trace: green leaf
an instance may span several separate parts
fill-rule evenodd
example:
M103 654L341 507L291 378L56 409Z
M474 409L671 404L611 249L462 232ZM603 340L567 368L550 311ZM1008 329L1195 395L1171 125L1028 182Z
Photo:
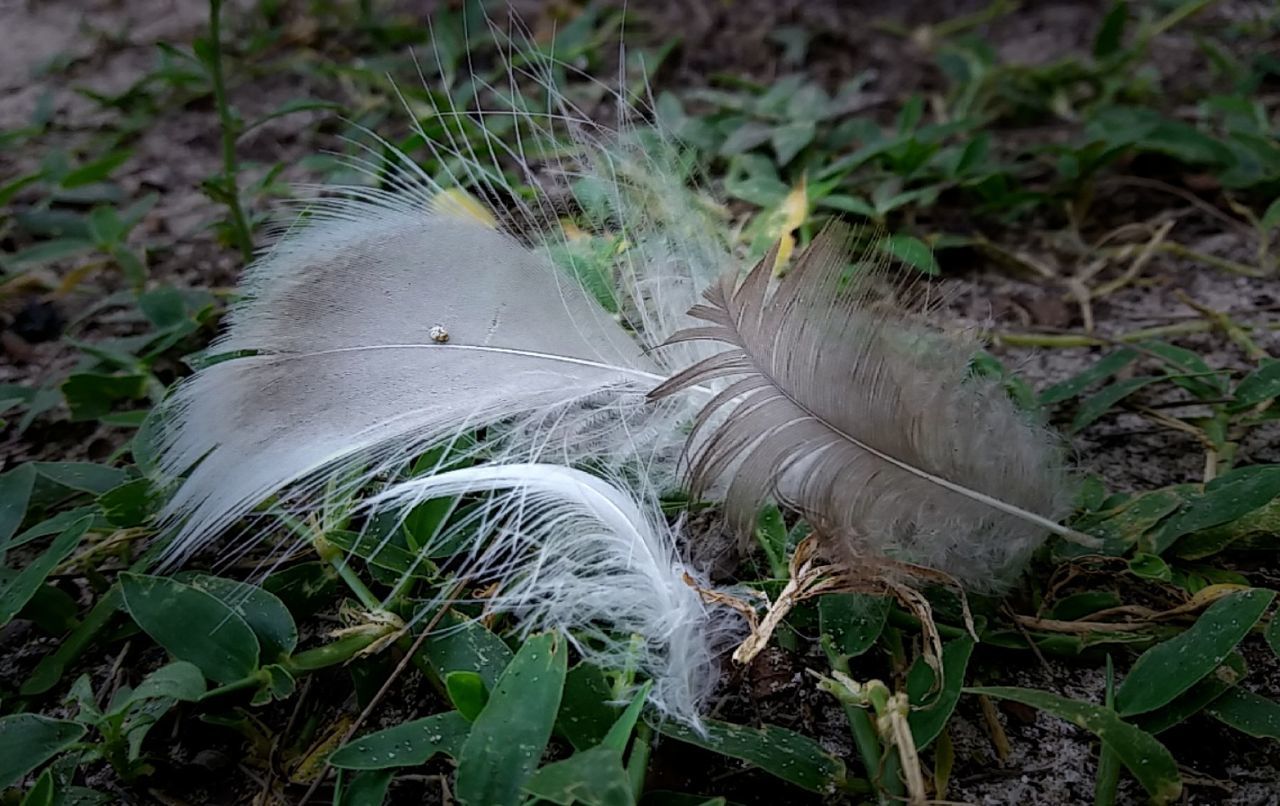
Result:
M334 806L382 806L394 774L394 770L383 770L365 771L354 774L347 781L347 776L340 770L338 774L337 795Z
M933 669L921 658L917 659L908 672L906 686L911 707L908 721L918 749L922 750L941 733L955 708L964 684L968 661L974 646L972 638L966 637L951 641L943 648L942 657L943 679L939 690L934 690L936 682Z
M705 736L686 726L670 720L657 727L662 734L699 747L753 764L777 777L810 791L821 793L831 792L845 780L846 771L843 761L829 753L813 739L786 729L771 725L755 728L708 719L703 721Z
M181 575L180 581L209 594L239 615L254 633L261 649L261 657L264 662L275 662L292 654L298 643L298 631L293 618L284 604L277 596L261 588L238 581L203 574Z
M25 713L0 717L0 789L12 786L28 773L73 744L85 734L87 728L76 722L52 718L36 714Z
M560 702L567 669L568 646L563 637L552 633L528 638L498 680L486 706L475 721L459 756L456 789L458 802L471 806L502 806L519 803L523 787L535 770L550 737Z
M1280 197L1271 202L1264 212L1260 220L1261 229L1265 232L1275 229L1280 226Z
M70 489L95 495L100 495L118 486L128 480L128 474L120 469L89 462L36 462L32 464L42 477L59 485Z
M877 211L869 202L854 196L843 194L832 194L819 199L816 206L834 209L871 219L877 219L879 215Z
M450 701L458 711L469 721L474 721L481 712L488 701L488 691L483 679L477 672L459 670L447 673L444 681Z
M127 400L141 400L147 395L147 377L141 373L120 375L92 372L73 373L62 383L60 388L70 410L72 421L85 421L97 419L109 413L117 402Z
M1243 658L1237 653L1232 653L1224 663L1170 703L1154 711L1134 717L1130 721L1143 730L1156 735L1182 722L1202 710L1237 684L1245 676L1246 668Z
M120 576L125 606L137 624L175 657L195 664L209 678L221 684L231 683L253 674L258 669L259 643L253 632L243 619L224 603L209 593L168 578L126 573Z
M608 733L602 741L600 746L612 749L620 758L637 723L652 686L651 680L639 688L634 695L630 704L610 729Z
M1172 580L1172 569L1159 556L1139 552L1127 562L1129 571L1140 578L1167 582Z
M1258 369L1243 378L1235 388L1233 401L1227 410L1234 412L1242 411L1263 402L1280 396L1280 359L1263 359Z
M335 751L328 760L332 766L343 769L370 770L422 765L439 752L457 759L472 725L457 710L443 713L407 722L357 738Z
M276 118L304 111L341 109L341 105L329 101L301 98L295 98L285 102L269 113L244 125L240 132L240 136L256 127Z
M174 661L149 674L129 695L127 702L133 702L151 698L170 698L180 701L193 702L199 700L206 691L205 679L199 668L193 664L185 661Z
M125 225L114 208L107 206L94 207L89 214L89 230L98 247L108 247L120 242L127 232Z
M48 768L41 775L22 799L20 806L55 806L55 799L59 792L52 773L52 768Z
M477 621L451 614L441 621L439 630L424 641L420 650L440 678L444 679L452 671L470 671L478 673L490 691L496 686L498 679L513 657L510 648L497 636Z
M620 709L612 703L614 696L612 687L602 671L598 667L580 662L568 672L557 720L557 730L578 750L584 750L600 744L608 734L618 717Z
M1219 666L1259 619L1274 598L1274 592L1254 589L1230 594L1213 603L1188 630L1147 650L1134 664L1116 692L1116 709L1122 716L1130 716L1155 710L1169 703Z
M41 242L7 256L3 263L11 269L28 268L33 266L79 255L94 249L94 244L90 241L79 238L60 238Z
M883 631L892 602L890 597L860 594L827 594L819 599L818 606L822 639L828 650L847 657L853 657L861 655L873 646Z
M1206 484L1203 493L1190 499L1183 508L1144 540L1144 548L1151 553L1161 554L1184 535L1229 523L1267 505L1280 494L1280 465L1261 465L1234 469Z
M21 610L37 591L54 568L74 551L92 523L92 518L82 518L60 534L45 551L26 564L22 570L0 590L0 626L7 624Z
M1120 718L1113 710L1090 703L1073 700L1043 691L1013 687L975 687L965 689L965 693L980 694L1025 704L1072 723L1095 734L1125 765L1156 803L1168 803L1178 798L1183 790L1176 760L1157 739Z
M1109 556L1121 556L1132 550L1155 525L1186 503L1186 490L1177 488L1150 491L1131 497L1114 507L1088 514L1073 524L1076 528L1102 539L1102 547L1095 549L1088 549L1072 544L1062 544L1057 553L1070 556L1099 553Z
M1118 52L1122 48L1125 27L1128 19L1128 4L1123 0L1119 0L1113 4L1104 17L1093 44L1093 55L1097 58L1106 58Z
M610 748L596 747L578 753L567 759L549 764L538 770L524 787L526 792L545 801L564 806L579 804L586 806L629 806L634 803L629 780L618 752Z
M99 497L97 501L110 525L126 528L145 525L156 511L162 500L162 496L147 479L134 479L116 487Z
M879 245L879 249L884 252L928 275L935 276L941 272L934 257L932 249L922 241L912 236L904 234L895 234L884 240Z
M131 150L118 150L91 161L66 174L59 183L61 187L70 189L102 181L108 178L114 170L125 163L132 155Z
M814 120L797 120L774 127L770 135L770 141L780 166L784 166L791 162L799 153L813 141L816 133L816 125Z
M30 463L21 465L0 475L0 558L2 558L10 540L21 524L26 512L36 476L35 468Z
M1217 699L1205 709L1207 713L1230 727L1257 738L1267 738L1280 741L1280 705L1274 701L1250 692L1235 688Z
M27 696L41 694L48 691L60 680L68 665L75 661L96 636L109 622L122 603L119 584L109 588L80 623L59 645L54 652L42 658L20 689L20 693Z
M1118 381L1109 385L1082 401L1069 428L1072 433L1080 431L1106 414L1112 407L1131 394L1148 385L1162 379L1154 376L1141 376Z

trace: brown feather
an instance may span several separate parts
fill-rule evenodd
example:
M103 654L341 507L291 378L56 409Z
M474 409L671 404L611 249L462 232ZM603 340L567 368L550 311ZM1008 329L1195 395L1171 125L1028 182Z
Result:
M970 338L943 333L920 314L874 293L885 278L884 265L847 274L852 236L845 225L827 226L770 293L771 252L739 284L731 273L707 290L690 315L708 324L677 332L667 343L713 339L728 348L674 375L649 394L655 400L691 387L729 381L702 409L689 436L691 486L697 492L723 484L727 518L748 536L761 506L772 496L799 511L827 538L829 552L852 563L878 555L938 569L979 590L1002 587L1050 531L1077 536L1055 522L1068 498L1059 440L1015 408L997 382L971 375L968 367L976 345Z

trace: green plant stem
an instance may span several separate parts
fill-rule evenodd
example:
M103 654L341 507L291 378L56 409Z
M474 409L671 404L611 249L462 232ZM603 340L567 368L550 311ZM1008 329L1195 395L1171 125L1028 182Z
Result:
M652 730L648 724L642 721L637 726L634 740L628 756L626 769L634 802L638 802L644 788L648 763L651 751L651 744Z
M867 777L875 784L879 803L885 806L903 801L905 792L901 778L897 773L898 767L896 753L891 754L893 759L886 759L873 716L867 709L841 699L841 704L849 724L852 737L867 773ZM845 675L849 674L848 658L829 649L827 653L832 669Z
M202 700L225 695L247 689L255 689L269 682L270 678L269 673L263 669L259 669L253 673L243 678L210 690L203 695Z
M222 0L210 0L210 40L209 69L221 131L224 189L229 210L233 236L246 262L252 260L254 252L251 230L241 204L238 180L238 161L236 153L236 142L239 132L239 125L229 105L226 93L222 61L220 18Z
M1108 744L1103 743L1101 747L1094 794L1094 806L1114 806L1121 768L1121 764L1119 758ZM1108 707L1113 707L1114 693L1114 677L1111 657L1109 653L1106 658L1106 676L1105 703Z
M899 628L917 631L921 628L922 624L918 618L893 606L889 611L887 619L890 624ZM941 623L936 623L935 626L940 636L948 639L963 638L969 634L964 629Z
M386 634L370 631L351 634L330 643L297 654L282 660L280 665L296 676L343 663L347 661ZM260 668L245 677L206 692L202 700L247 689L254 689L270 682L270 672Z
M298 653L281 664L292 673L304 673L345 662L384 636L388 631L368 631L350 634L328 644Z
M304 524L291 517L284 517L285 523L292 531L310 541L321 559L330 564L338 575L361 603L365 607L370 610L384 610L383 601L372 592L351 566L345 553L340 549L326 540Z

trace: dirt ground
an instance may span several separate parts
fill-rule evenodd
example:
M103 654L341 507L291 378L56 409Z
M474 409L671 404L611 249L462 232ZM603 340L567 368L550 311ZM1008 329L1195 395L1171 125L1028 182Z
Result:
M81 146L110 123L109 114L79 92L86 87L100 93L122 92L153 67L157 43L189 43L206 29L208 8L201 0L0 0L0 129L20 128L37 115L48 116L48 133L35 145L0 152L0 178L22 175L38 165L46 148ZM627 7L647 23L645 37L678 33L684 38L671 64L657 76L662 87L681 88L703 84L711 74L732 71L765 82L791 69L763 36L780 25L801 25L818 33L802 69L829 85L870 68L887 117L907 93L935 89L942 80L928 57L867 22L888 17L911 27L984 8L979 2L750 0L690 3L683 0L632 0ZM209 225L222 211L199 190L201 181L218 170L220 157L216 119L207 101L164 111L133 145L133 155L118 175L130 198L156 192L160 199L131 237L150 246L150 272L155 281L200 288L230 288L240 268L236 253L218 242ZM952 723L957 759L950 799L982 804L1061 804L1089 802L1096 762L1090 734L1042 714L1011 709L1000 711L1013 753L998 761L976 702L965 697ZM1196 317L1177 292L1248 322L1280 307L1277 283L1242 277L1158 254L1135 283L1093 305L1098 332L1107 335ZM66 372L74 358L58 340L25 339L13 326L25 309L50 299L77 338L91 339L127 328L97 304L121 286L110 273L90 279L64 295L54 291L75 263L56 263L39 271L30 290L0 297L0 326L5 327L0 382L37 383ZM1193 441L1124 414L1088 429L1072 442L1080 470L1101 474L1113 489L1138 490L1198 479L1203 457ZM1275 748L1202 723L1167 738L1179 759L1195 759L1188 804L1280 804L1280 755ZM1082 312L1063 288L1028 279L975 255L954 277L956 321L1009 327L1079 328ZM732 689L723 714L800 728L852 758L847 726L839 709L815 691L795 660L784 661L767 693L747 681ZM1037 64L1085 47L1108 3L1036 1L982 31L1006 59ZM1253 248L1249 232L1230 227L1187 200L1148 188L1116 188L1093 218L1111 228L1132 220L1172 219L1180 241L1218 257L1247 260ZM303 157L335 146L330 130L315 125L325 112L301 112L257 128L238 144L251 176L267 163L283 162L286 182L316 179L299 165ZM11 427L0 434L0 470L31 458L103 458L120 440L118 430L45 418L21 435ZM347 99L338 85L299 86L288 76L256 75L233 84L232 101L248 119L294 97ZM1100 354L1099 348L1029 350L997 347L996 352L1039 388L1077 372ZM1099 702L1103 683L1098 669L1053 661L1042 667L1024 663L1013 684L1045 688ZM1164 37L1155 56L1181 76L1170 95L1194 97L1200 59L1191 33ZM655 786L695 780L702 755L669 743L655 752ZM1067 276L1080 268L1044 232L1028 231L1017 246L1028 258ZM1240 350L1215 332L1184 339L1216 367L1242 366ZM1244 462L1280 462L1280 429L1261 429L1241 448ZM713 765L729 797L764 804L752 790L762 776ZM1212 14L1245 16L1262 12L1270 3L1238 1L1215 5ZM1259 346L1280 356L1280 331L1262 331ZM319 57L344 57L340 43L319 43ZM227 3L226 19L249 12L251 2ZM1261 681L1260 692L1280 697L1280 680ZM1139 802L1140 794L1130 781L1122 791L1124 802ZM202 763L214 770L228 769L227 760L208 756ZM174 748L196 754L205 751L179 739ZM399 4L420 13L433 4ZM0 250L24 246L7 237ZM298 18L296 36L305 37L305 20ZM422 794L430 803L434 790L423 783Z

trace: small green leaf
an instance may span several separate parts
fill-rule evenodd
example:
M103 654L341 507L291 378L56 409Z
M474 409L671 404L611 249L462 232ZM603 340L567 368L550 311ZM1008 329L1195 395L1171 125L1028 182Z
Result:
M770 135L770 141L780 166L784 166L791 162L799 153L813 141L816 133L816 125L814 120L797 120L774 127Z
M1214 701L1205 709L1207 713L1233 728L1254 737L1271 739L1280 741L1280 703L1247 691L1235 688Z
M10 269L28 268L33 266L79 255L94 249L94 244L89 240L78 238L59 238L38 243L7 256L4 262Z
M1263 214L1259 222L1262 230L1269 231L1280 227L1280 197L1272 201Z
M584 750L600 744L608 734L618 717L620 710L613 702L614 695L611 685L598 667L580 662L568 672L557 722L557 730L578 750Z
M1178 798L1183 790L1176 761L1166 748L1154 737L1121 719L1113 710L1090 703L1073 700L1043 691L1013 687L976 687L964 689L966 693L979 694L1019 702L1044 711L1094 733L1125 765L1156 803L1168 803Z
M283 116L305 111L341 109L340 105L330 101L302 98L294 98L283 103L275 109L259 118L245 124L241 130L241 135L269 121Z
M127 573L120 576L125 606L137 624L176 658L194 663L210 679L223 684L231 683L253 674L258 669L259 643L253 632L243 619L217 598L204 591L168 578Z
M786 729L771 725L755 728L708 719L703 721L705 736L680 723L668 721L657 727L665 735L714 752L750 763L784 780L810 791L821 793L829 792L845 781L846 770L843 761L829 753L813 739Z
M1080 431L1106 414L1112 407L1131 394L1148 385L1162 379L1154 376L1141 376L1118 381L1109 385L1082 401L1069 428L1072 433Z
M602 741L600 746L612 749L620 758L637 723L652 686L651 680L637 690L630 704L610 729L608 733Z
M178 580L211 595L242 618L257 638L261 649L261 657L264 662L274 662L292 654L298 643L298 631L293 618L284 604L277 596L261 588L238 581L202 574L184 575Z
M520 803L522 789L533 773L550 738L560 702L567 669L568 646L564 638L553 633L528 638L498 680L486 706L477 718L459 756L456 789L458 801L467 806L503 806Z
M150 698L170 698L180 701L194 702L200 699L206 691L205 679L199 668L193 664L185 661L174 661L149 674L130 694L127 702L132 702Z
M443 619L436 633L426 638L420 650L440 678L445 678L450 671L476 671L490 691L496 686L498 679L513 657L511 650L501 639L477 621L452 614Z
M36 477L36 469L29 463L21 465L0 475L0 558L7 548L10 540L21 524L25 515Z
M446 690L452 705L469 721L474 721L483 709L488 700L488 691L483 679L477 672L459 670L450 672L445 677Z
M585 806L631 806L634 802L628 777L618 752L610 748L596 747L578 753L567 759L549 764L539 769L525 785L524 790L539 799L562 806L581 804Z
M940 273L940 269L934 257L932 249L922 241L912 236L904 234L896 234L884 240L879 245L880 250L928 275L935 276Z
M70 189L102 181L108 178L114 170L125 163L132 155L131 150L117 150L91 161L68 173L60 180L61 187Z
M394 776L394 770L380 770L362 771L349 776L340 769L338 775L337 796L334 802L335 806L380 806L384 803L389 786Z
M891 597L859 594L829 594L821 597L818 604L822 640L829 651L848 657L861 655L873 646L883 631L892 602Z
M29 696L47 692L60 680L67 667L78 658L83 651L106 626L122 603L119 584L109 588L84 618L60 644L54 652L42 658L20 689L20 693Z
M1098 58L1106 58L1118 52L1122 47L1125 27L1128 19L1128 4L1123 0L1119 0L1113 4L1104 17L1093 44L1093 55Z
M965 681L965 675L968 661L974 646L973 638L965 637L951 641L943 648L942 657L943 678L940 689L935 690L935 677L933 669L921 658L916 661L908 672L906 686L911 707L908 721L918 749L924 749L941 733L955 708Z
M343 769L369 770L421 765L440 752L457 759L472 725L456 710L443 713L407 722L357 738L335 751L328 760L332 766Z
M99 497L97 501L110 525L127 528L145 525L159 507L162 497L148 479L134 479L116 487Z
M51 767L45 770L26 794L21 802L20 806L55 806L55 799L58 794L58 788L54 780Z
M37 591L54 568L74 551L92 523L92 518L82 518L60 534L45 551L26 564L24 568L0 590L0 627L6 624L21 610Z
M87 728L76 722L52 718L37 714L25 713L0 717L0 789L12 786L28 773L76 742L85 734Z
M1172 580L1172 569L1158 556L1140 552L1130 559L1128 563L1129 571L1140 578L1167 582Z
M1274 598L1274 592L1255 589L1230 594L1213 603L1188 630L1147 650L1134 664L1116 692L1116 709L1123 717L1149 712L1169 703L1219 666L1259 619Z
M1280 359L1263 359L1258 369L1243 378L1235 388L1233 401L1228 410L1232 412L1239 412L1280 396Z

